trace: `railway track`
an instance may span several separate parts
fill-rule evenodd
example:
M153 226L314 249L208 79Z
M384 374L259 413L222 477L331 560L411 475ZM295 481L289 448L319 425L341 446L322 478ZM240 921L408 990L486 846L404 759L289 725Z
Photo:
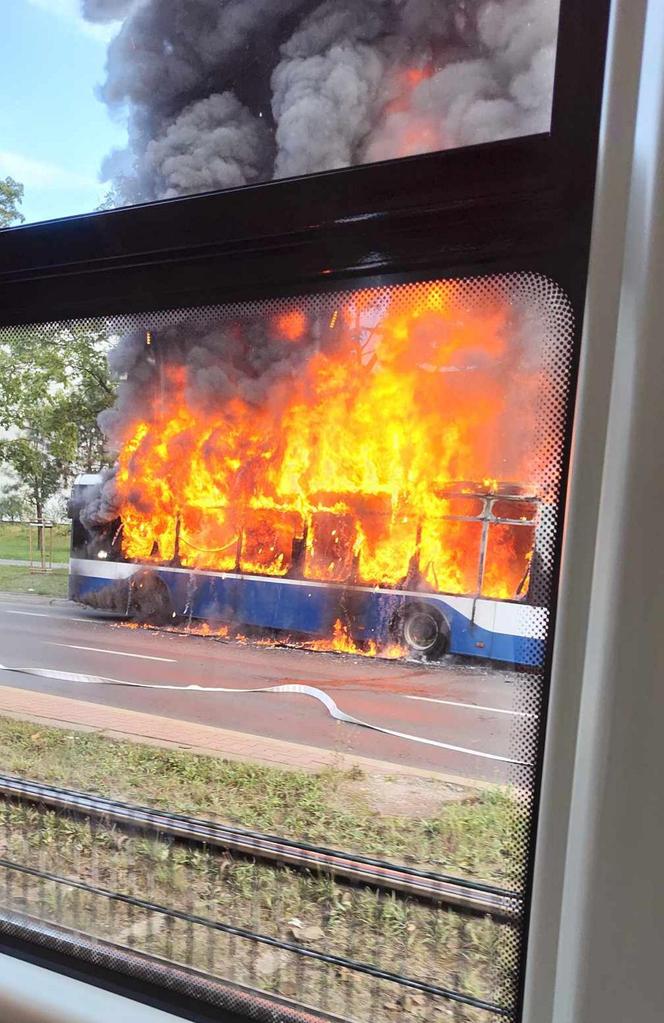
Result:
M385 890L427 902L448 906L463 912L490 917L500 922L515 922L522 912L522 900L517 894L498 887L352 853L343 852L152 808L135 806L118 801L0 774L0 796L8 800L45 806L55 810L195 844L222 849L241 856L284 864L294 868L323 873L346 882Z

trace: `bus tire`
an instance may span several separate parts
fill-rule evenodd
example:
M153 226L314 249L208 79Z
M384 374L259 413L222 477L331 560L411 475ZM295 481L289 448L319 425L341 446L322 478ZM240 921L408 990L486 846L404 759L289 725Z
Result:
M414 655L426 660L436 660L446 653L449 648L450 632L448 623L444 616L435 608L428 604L409 604L401 611L399 632L401 643Z
M129 587L128 614L134 620L142 624L157 625L165 625L173 619L173 609L168 587L156 573L148 571L138 571L131 577Z

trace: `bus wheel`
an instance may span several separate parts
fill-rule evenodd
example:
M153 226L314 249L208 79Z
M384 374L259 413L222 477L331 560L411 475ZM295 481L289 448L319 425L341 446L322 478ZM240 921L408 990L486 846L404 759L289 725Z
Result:
M426 605L408 605L402 613L401 624L401 637L402 641L412 653L428 660L433 660L438 658L446 652L449 646L449 627L444 617L435 609Z
M143 624L160 625L166 624L172 620L173 612L171 600L167 586L155 573L147 571L140 571L131 576L128 609L129 614L134 620Z

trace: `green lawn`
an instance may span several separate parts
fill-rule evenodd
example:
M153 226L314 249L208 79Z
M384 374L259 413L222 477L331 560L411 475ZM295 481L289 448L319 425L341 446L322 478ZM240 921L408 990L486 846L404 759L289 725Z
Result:
M270 937L361 960L393 972L436 981L486 1000L513 982L514 936L509 926L359 886L346 885L322 872L299 871L205 847L190 848L154 835L128 832L103 822L95 824L42 808L0 802L0 838L4 858L64 877L74 876L120 892L148 897L158 904L254 930ZM441 804L420 817L378 813L369 803L374 780L355 770L312 774L224 761L220 758L116 740L92 734L0 718L0 762L7 773L117 798L229 822L261 831L381 856L513 887L515 865L521 861L522 813L506 791L471 793L463 802ZM322 1000L332 1012L380 1023L429 1023L431 1019L486 1023L486 1013L466 1006L452 1012L449 1005L340 968L332 968L200 927L193 933L155 913L147 914L61 884L37 881L0 868L6 905L169 960L224 977L231 961L235 981L317 1005Z
M507 792L498 789L480 793L471 792L460 802L441 801L420 817L378 813L371 804L371 791L375 781L356 769L349 772L329 769L315 774L228 761L211 756L111 739L89 732L77 732L0 718L0 763L3 771L35 780L238 825L265 832L426 864L450 872L512 887L521 820L517 805Z
M66 597L68 589L68 569L55 569L48 573L31 572L30 567L26 567L0 564L0 591L12 593L32 593L40 595L60 597Z
M16 559L28 561L30 556L29 539L30 530L32 532L33 548L36 543L36 528L20 523L0 522L0 559ZM52 531L53 553L52 558L53 562L63 562L69 559L69 542L70 528L68 524L55 525ZM46 549L48 553L50 543L47 530ZM34 550L32 555L36 557Z
M0 831L4 859L66 879L73 878L130 896L137 895L171 911L187 911L201 919L229 923L296 946L361 961L375 967L456 988L469 995L489 1001L515 980L514 933L508 926L486 918L469 918L443 906L430 905L363 887L348 885L322 872L300 871L199 846L191 848L154 835L128 832L40 808L0 802ZM0 865L4 907L126 947L227 980L230 967L232 980L250 987L276 992L306 1005L322 1005L340 1018L385 1023L453 1023L489 1023L487 1013L467 1006L458 1012L442 999L432 999L339 967L301 958L297 953L273 949L198 925L190 928L178 920L75 889L66 883L18 874Z

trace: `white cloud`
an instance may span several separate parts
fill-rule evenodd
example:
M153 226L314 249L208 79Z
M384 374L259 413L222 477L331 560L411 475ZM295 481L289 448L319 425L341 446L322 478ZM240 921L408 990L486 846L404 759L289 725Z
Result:
M0 177L11 176L20 182L27 188L51 188L55 189L70 188L79 188L100 189L100 184L95 179L66 169L50 163L33 159L14 152L0 150Z
M29 5L66 20L75 26L81 32L103 42L108 42L118 30L119 23L94 24L85 20L81 15L80 0L25 0Z

